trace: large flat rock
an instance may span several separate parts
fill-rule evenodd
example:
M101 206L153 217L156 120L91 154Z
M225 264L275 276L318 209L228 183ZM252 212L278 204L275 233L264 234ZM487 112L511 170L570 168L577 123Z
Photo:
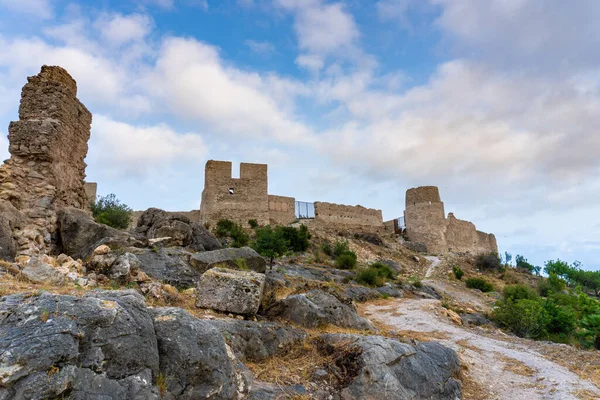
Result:
M200 271L203 272L217 266L232 269L240 269L238 264L243 260L249 269L256 272L265 273L266 269L266 262L263 257L259 255L256 251L248 247L240 248L228 248L194 254L190 259L190 264Z

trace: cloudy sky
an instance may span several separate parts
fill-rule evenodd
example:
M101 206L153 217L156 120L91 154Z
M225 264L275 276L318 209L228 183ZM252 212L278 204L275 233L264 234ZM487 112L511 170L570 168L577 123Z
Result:
M100 194L113 193L136 210L154 206L170 210L198 209L202 189L204 163L210 159L269 163L269 192L306 201L320 200L382 209L386 220L402 215L406 188L424 185L438 185L447 211L475 223L478 229L495 233L502 251L523 254L537 265L548 259L581 260L587 269L600 269L600 22L600 0L337 0L0 0L0 154L8 159L6 134L9 121L16 119L21 86L45 64L64 66L78 82L78 96L94 115L88 158L88 180L98 182Z

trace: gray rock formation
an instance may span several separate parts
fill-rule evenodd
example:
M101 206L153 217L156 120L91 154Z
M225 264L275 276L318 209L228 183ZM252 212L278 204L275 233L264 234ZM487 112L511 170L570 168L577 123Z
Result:
M34 257L30 259L21 272L29 281L36 283L42 283L54 285L61 285L64 281L64 275L59 272L50 265Z
M171 238L164 242L164 246L173 246L188 247L196 251L215 250L222 248L221 244L205 227L198 223L192 221L186 216L179 214L169 213L163 210L156 208L149 208L140 216L137 222L136 232L144 235L149 239L168 237Z
M140 269L144 271L147 275L153 278L172 285L178 288L184 289L196 286L202 274L201 272L191 266L188 261L192 254L191 252L178 248L158 248L154 249L130 249L140 261Z
M223 337L216 328L207 321L199 320L183 310L175 308L162 308L152 310L158 343L158 349L160 360L160 369L167 380L167 392L176 398L191 399L235 399L248 390L248 383L236 374L235 366L236 360L232 355L228 355L228 351Z
M325 326L329 324L341 327L362 330L375 330L368 320L359 316L355 310L350 306L342 303L335 297L320 290L313 290L305 293L289 296L278 303L269 312L271 316L285 319L298 325L310 328L315 328Z
M216 266L219 266L232 269L239 269L238 262L241 259L249 269L256 272L265 273L266 269L266 262L263 257L259 255L256 251L248 247L240 248L227 248L199 253L192 255L190 259L190 264L201 272L204 272Z
M16 243L14 237L16 232L24 227L26 223L26 216L18 210L8 201L0 200L0 259L7 260L13 260L15 256L18 243Z
M279 354L283 354L292 347L301 344L308 336L304 331L272 322L264 322L260 323L251 321L227 320L228 321L214 320L209 323L214 326L226 337L231 348L236 356L242 361L259 362Z
M334 347L343 346L351 357L346 358L349 365L336 367L346 367L359 366L359 370L348 386L341 390L340 397L344 400L356 399L375 400L386 399L395 400L420 399L443 400L457 400L461 398L461 383L455 379L459 372L460 366L457 354L451 349L436 343L421 343L413 347L395 340L379 336L368 336L337 334L320 336L327 344Z
M203 308L208 308L219 311L244 315L252 315L257 312L261 303L265 280L265 275L251 271L239 271L222 268L212 268L202 275L197 287L197 306Z
M51 399L104 400L189 399L201 398L222 399L236 399L248 392L251 383L248 371L228 348L221 333L208 322L197 319L181 309L148 309L142 296L133 290L89 292L80 297L44 293L38 296L13 295L0 298L0 399ZM166 387L153 385L160 375L166 382Z
M95 248L102 244L106 244L113 247L126 247L136 245L141 246L142 244L130 233L118 230L105 225L96 223L85 211L71 207L60 209L58 215L58 228L62 252L76 259L80 259L84 260L90 256Z

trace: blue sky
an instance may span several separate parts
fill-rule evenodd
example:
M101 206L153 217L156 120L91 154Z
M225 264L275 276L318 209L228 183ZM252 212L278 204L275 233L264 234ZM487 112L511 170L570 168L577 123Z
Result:
M594 0L567 2L560 0L345 0L124 0L118 1L0 0L0 153L8 158L6 135L9 121L16 120L21 86L46 63L65 67L78 82L79 97L94 115L87 165L88 180L98 182L100 194L114 193L135 210L155 206L171 210L198 209L203 185L203 164L209 159L269 163L269 192L306 201L320 200L382 209L386 219L402 215L406 188L423 185L438 185L447 211L475 223L478 229L495 233L502 251L523 254L537 265L548 259L580 260L590 269L600 269L600 134L600 52L600 3Z

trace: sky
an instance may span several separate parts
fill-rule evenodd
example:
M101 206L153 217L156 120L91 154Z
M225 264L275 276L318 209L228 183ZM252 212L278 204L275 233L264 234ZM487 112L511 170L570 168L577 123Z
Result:
M78 83L78 97L94 115L85 178L98 183L99 195L113 193L136 211L152 207L181 211L199 208L206 160L233 160L235 176L239 176L239 161L269 164L269 192L306 201L324 201L382 209L385 221L403 215L405 190L422 185L438 185L446 211L475 223L478 229L496 234L500 250L523 255L537 266L550 259L580 260L586 269L600 269L600 26L600 1L594 0L255 0L0 0L0 157L9 158L7 136L9 121L17 120L21 87L46 64L64 66Z

